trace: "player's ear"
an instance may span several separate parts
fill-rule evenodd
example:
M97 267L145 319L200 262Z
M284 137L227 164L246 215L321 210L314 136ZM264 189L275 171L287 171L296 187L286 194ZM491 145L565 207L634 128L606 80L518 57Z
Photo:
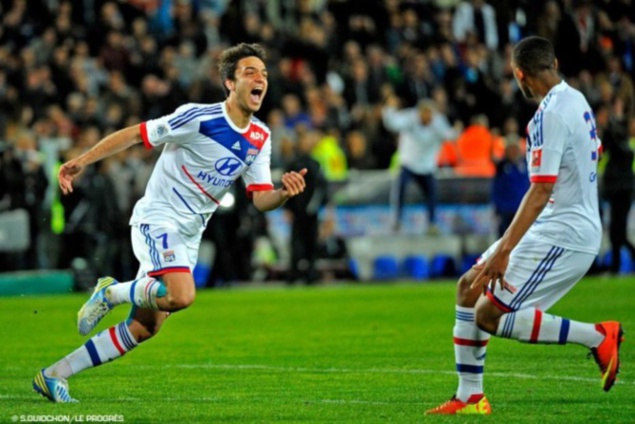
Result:
M525 79L525 75L523 71L520 68L516 67L515 69L514 67L514 72L518 80L521 81Z
M559 63L556 57L554 60L554 70L558 71L559 65Z
M230 79L226 79L225 82L225 86L229 92L230 92L234 91L235 87L235 83L234 81Z

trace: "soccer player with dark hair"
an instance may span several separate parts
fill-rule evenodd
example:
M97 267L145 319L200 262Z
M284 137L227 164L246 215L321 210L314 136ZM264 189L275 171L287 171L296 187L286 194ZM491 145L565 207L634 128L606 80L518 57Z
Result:
M603 389L608 392L614 384L619 368L619 350L623 332L620 323L611 321L596 324L579 322L545 312L568 292L588 271L600 249L602 230L598 207L597 168L601 145L597 135L593 113L584 96L561 79L552 45L547 39L529 36L515 46L511 63L515 78L524 96L537 102L539 107L527 128L527 156L531 184L510 226L501 238L488 248L474 266L458 280L456 319L453 333L456 364L459 381L457 392L448 402L430 410L426 414L490 414L491 407L483 392L483 374L487 343L491 335L529 343L558 344L575 343L589 348L600 368Z
M242 177L255 206L262 211L274 210L304 190L306 169L284 173L281 179L282 187L274 189L270 175L271 133L265 124L252 115L260 109L268 87L265 51L258 44L242 44L223 51L218 66L227 98L224 102L213 104L187 104L180 107L172 114L123 129L106 137L88 151L62 165L58 178L61 189L65 195L73 191L73 182L87 166L140 142L150 149L163 144L164 148L150 179L144 196L136 204L130 221L133 250L140 264L136 280L121 283L110 277L100 278L92 295L78 313L78 330L83 335L87 335L111 309L120 304L130 304L132 309L128 319L94 336L76 350L38 373L33 382L33 388L53 402L72 402L65 379L84 370L118 358L155 335L169 314L187 308L195 299L195 286L192 271L196 263L202 233L225 193L238 178Z

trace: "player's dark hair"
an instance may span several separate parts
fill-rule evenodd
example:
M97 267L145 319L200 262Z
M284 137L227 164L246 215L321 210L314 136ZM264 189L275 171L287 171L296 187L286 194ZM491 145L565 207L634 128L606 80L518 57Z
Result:
M225 85L226 79L234 80L238 62L242 59L246 57L254 56L260 59L264 62L267 56L265 50L260 45L255 43L251 44L241 43L225 50L221 53L218 64L221 79L221 83L226 95L229 95L229 91Z
M513 49L513 61L523 72L530 76L536 76L542 71L555 68L554 64L555 60L555 54L553 46L548 39L536 36L530 36L520 41Z

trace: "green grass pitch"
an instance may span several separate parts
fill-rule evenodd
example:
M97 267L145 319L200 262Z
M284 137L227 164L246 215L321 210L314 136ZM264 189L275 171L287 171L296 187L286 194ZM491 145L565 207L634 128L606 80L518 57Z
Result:
M31 391L31 379L37 371L82 344L86 339L78 335L74 317L87 295L0 298L1 311L0 376L0 422L12 422L13 416L28 415L58 416L119 415L128 423L200 423L341 422L359 423L384 422L407 423L427 422L550 423L635 423L635 278L585 278L550 312L588 322L616 319L624 324L626 340L622 347L620 380L609 394L601 390L598 369L583 347L531 345L493 338L489 345L484 387L494 410L490 417L425 417L422 412L448 399L456 389L452 340L455 283L332 285L306 288L267 287L200 291L193 307L170 317L159 336L118 361L79 374L69 380L72 395L81 401L77 404L53 404ZM103 329L125 318L128 308L118 307L98 328Z

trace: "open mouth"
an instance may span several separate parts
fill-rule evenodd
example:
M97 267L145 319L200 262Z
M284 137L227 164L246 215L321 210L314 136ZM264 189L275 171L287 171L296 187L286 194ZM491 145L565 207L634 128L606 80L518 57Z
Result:
M261 101L264 90L261 88L255 88L251 90L250 95L251 100L258 103L259 102Z

